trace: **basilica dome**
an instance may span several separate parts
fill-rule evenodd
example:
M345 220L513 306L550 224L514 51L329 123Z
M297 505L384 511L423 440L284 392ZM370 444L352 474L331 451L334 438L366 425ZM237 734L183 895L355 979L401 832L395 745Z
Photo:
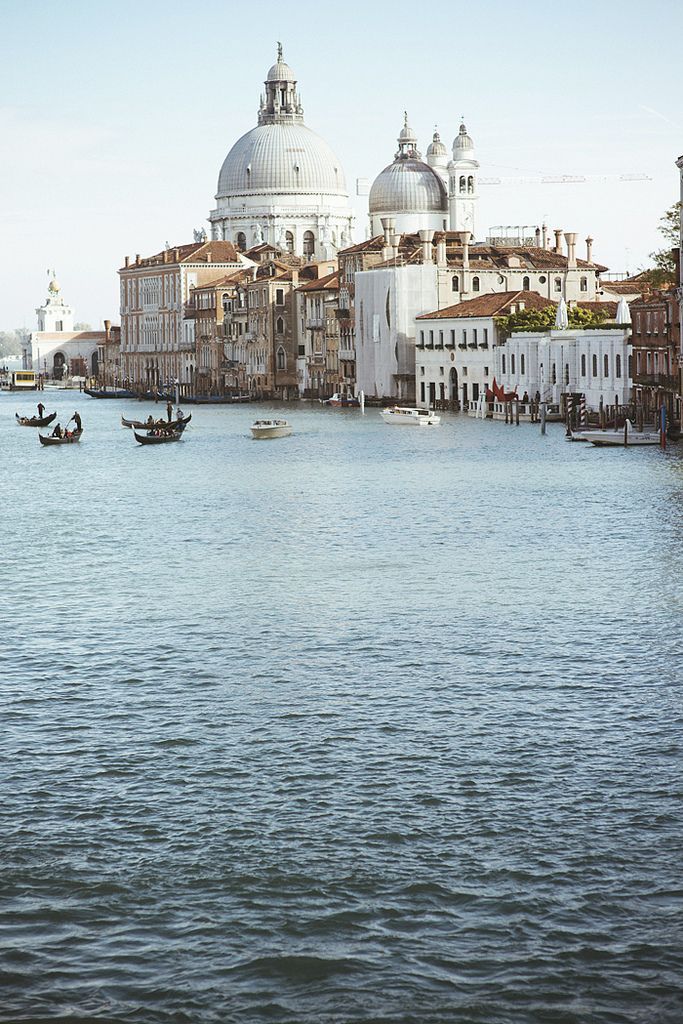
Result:
M347 195L344 174L339 161L325 141L301 122L292 121L259 124L239 139L231 149L222 166L218 181L217 198L254 193L262 194L275 193L311 193L339 195Z
M417 138L407 123L406 114L404 124L398 138L398 149L394 161L383 170L374 181L369 194L369 212L371 217L381 214L413 213L418 214L446 213L448 208L446 189L441 179L428 164L423 162L417 148Z

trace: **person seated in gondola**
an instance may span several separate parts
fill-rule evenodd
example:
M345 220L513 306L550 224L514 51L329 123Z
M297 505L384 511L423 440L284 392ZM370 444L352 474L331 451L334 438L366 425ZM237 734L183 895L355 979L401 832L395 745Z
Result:
M178 406L176 412L176 419L178 420L182 420L184 416L183 410Z
M51 437L62 438L63 435L61 427L58 422L53 430Z
M151 414L148 417L146 426L147 425L148 429L152 430L155 424L155 421Z

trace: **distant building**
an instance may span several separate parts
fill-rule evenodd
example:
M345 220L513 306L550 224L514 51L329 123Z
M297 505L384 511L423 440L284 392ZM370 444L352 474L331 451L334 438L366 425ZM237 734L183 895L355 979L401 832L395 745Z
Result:
M339 272L335 271L317 279L303 283L295 290L297 337L297 370L300 394L304 397L327 398L336 392L349 393L351 382L340 373L339 346L339 321L336 314L339 300Z
M656 420L662 404L666 407L668 418L680 422L681 416L680 377L679 372L680 330L679 305L676 288L661 292L655 292L633 301L630 305L632 321L632 364L633 398L636 404L642 407L643 415L646 420Z
M31 333L28 343L22 354L23 369L29 369L46 379L62 380L70 376L81 376L86 377L98 375L98 350L105 337L105 331L74 330L74 310L61 298L61 290L53 270L45 303L36 309L38 330Z
M150 257L143 258L138 255L133 262L126 256L125 265L119 270L121 311L121 358L123 378L134 385L146 389L173 385L177 381L184 392L193 393L197 366L195 335L195 322L191 300L193 289L223 278L228 272L241 270L253 264L226 241L197 242L167 249Z

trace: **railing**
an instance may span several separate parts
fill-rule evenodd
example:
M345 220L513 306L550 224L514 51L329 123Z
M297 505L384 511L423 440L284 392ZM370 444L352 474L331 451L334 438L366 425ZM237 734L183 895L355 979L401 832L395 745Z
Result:
M657 387L663 389L678 390L681 381L677 375L659 374L637 374L633 376L633 384L642 386Z
M324 319L319 317L310 317L306 319L306 329L322 329L324 326Z

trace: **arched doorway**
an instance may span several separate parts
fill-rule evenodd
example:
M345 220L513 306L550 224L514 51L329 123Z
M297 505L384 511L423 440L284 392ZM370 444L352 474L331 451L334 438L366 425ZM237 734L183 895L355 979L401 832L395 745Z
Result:
M456 368L452 367L450 371L449 380L449 398L451 402L457 402L458 398L458 376Z
M52 375L55 380L62 380L67 376L68 370L66 358L62 352L55 352L53 358L53 370Z
M98 376L98 370L99 364L98 359L98 355L97 351L93 351L91 358L91 374L94 378Z

